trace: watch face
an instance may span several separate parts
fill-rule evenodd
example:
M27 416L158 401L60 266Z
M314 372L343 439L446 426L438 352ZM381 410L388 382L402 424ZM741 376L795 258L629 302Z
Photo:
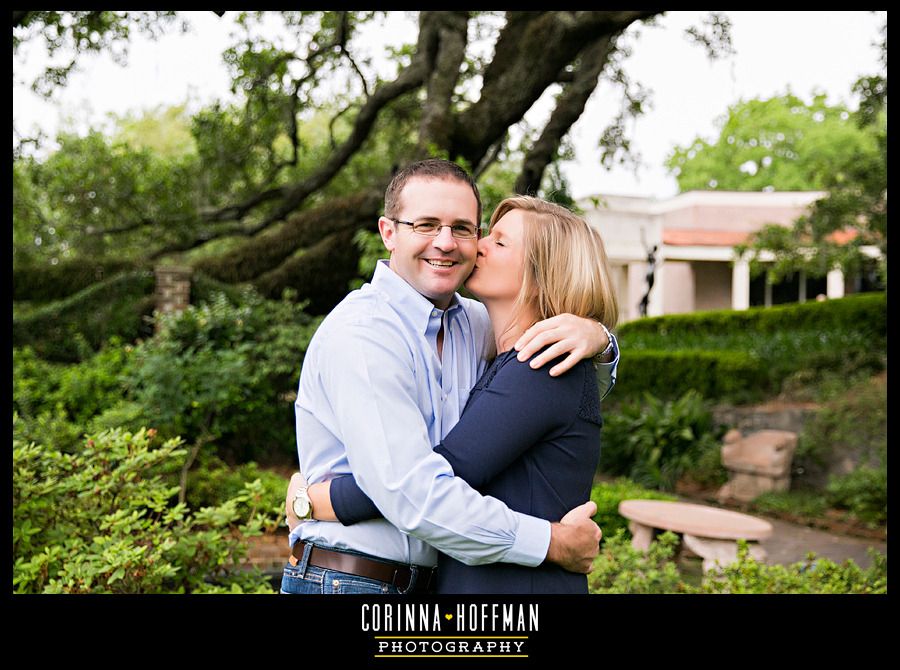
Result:
M308 497L304 496L294 498L293 505L293 509L298 518L303 518L307 516L310 509L310 505Z

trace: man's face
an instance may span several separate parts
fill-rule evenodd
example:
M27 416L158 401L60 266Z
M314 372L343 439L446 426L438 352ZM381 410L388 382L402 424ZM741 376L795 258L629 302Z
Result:
M504 214L493 226L489 235L479 240L476 266L465 284L466 288L484 303L491 301L513 303L519 295L523 282L525 259L525 228L527 224L524 211L513 209Z
M454 293L468 276L474 266L477 250L477 239L462 239L452 237L449 227L442 227L436 238L414 233L411 226L396 223L382 216L379 220L379 229L386 248L391 252L390 268L440 309L446 309ZM464 182L452 179L437 179L413 177L405 185L399 197L400 209L395 218L407 222L435 221L446 226L464 222L479 225L477 218L478 205L471 187Z

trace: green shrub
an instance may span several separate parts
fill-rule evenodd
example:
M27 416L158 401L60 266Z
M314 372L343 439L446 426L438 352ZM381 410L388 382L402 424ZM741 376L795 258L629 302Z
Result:
M38 358L31 347L13 348L13 410L19 415L23 433L28 439L47 444L66 452L71 451L81 439L92 419L120 400L125 390L123 376L129 363L132 347L128 345L123 346L114 337L99 353L74 365L51 363Z
M112 338L108 344L92 357L76 365L62 369L59 376L59 387L55 394L55 402L65 408L71 420L77 424L84 424L91 418L111 406L121 398L125 390L123 378L127 371L132 357L133 347L129 345L122 345L118 338Z
M593 519L600 527L603 533L603 543L609 537L613 537L620 529L628 533L626 520L618 512L619 503L623 500L634 499L647 499L676 501L677 497L644 488L624 477L617 479L611 483L601 482L594 485L591 492L591 499L597 506L598 510Z
M52 447L22 440L15 413L13 423L13 590L20 593L157 593L272 592L264 576L257 571L242 571L240 561L246 554L246 545L237 538L258 535L262 526L273 521L259 510L267 508L260 481L249 483L241 494L214 507L206 507L192 512L185 504L169 504L177 488L166 486L157 471L165 463L185 457L178 438L158 444L153 431L141 430L134 434L113 430L90 436L75 454L65 454Z
M288 483L288 479L273 472L261 468L253 461L238 465L230 466L212 453L202 453L198 458L189 480L186 497L187 504L192 508L218 504L222 501L240 495L246 482L259 480L261 484L262 497L268 504L264 506L264 510L278 520L283 516L284 498Z
M764 493L753 500L752 504L755 510L761 513L785 513L813 518L824 516L828 506L828 500L818 492L803 490L793 491L772 491Z
M746 594L781 594L788 593L811 594L878 594L887 592L887 572L886 557L873 549L868 550L873 564L865 570L849 559L840 564L810 553L805 561L786 566L777 564L769 565L758 562L750 556L746 541L740 540L738 544L738 561L706 574L701 585L691 591L699 593Z
M160 333L136 347L129 377L127 399L141 408L148 423L170 437L178 434L195 447L214 442L221 453L238 462L276 455L282 459L295 451L292 400L305 350L320 320L309 316L287 294L282 301L266 301L247 288L239 305L232 305L223 294L215 294L209 303L189 307L180 313L160 316Z
M127 343L152 334L152 328L146 318L153 312L155 283L153 274L148 271L135 271L121 274L88 287L62 300L50 303L20 318L13 318L13 347L31 346L39 357L53 361L73 363L89 358L115 335Z
M679 545L678 535L668 531L658 536L646 552L632 548L629 536L620 528L614 536L607 539L599 556L595 559L592 572L588 576L589 592L593 594L608 594L613 593L644 594L679 593L687 592L688 587L682 579L675 561L673 557Z
M887 557L870 548L872 566L862 570L852 559L838 564L826 558L818 558L811 552L804 561L788 565L759 563L749 555L747 542L738 542L738 562L704 573L698 586L687 582L679 572L676 553L679 542L675 534L666 532L657 537L646 552L634 549L624 532L620 532L606 541L588 577L589 591L593 594L623 593L660 594L794 594L882 594L887 592Z
M65 453L74 452L83 441L85 432L83 426L73 423L64 409L58 407L54 409L41 411L38 415L30 417L18 416L19 432L24 441L33 441L53 448Z
M228 284L210 277L199 271L193 271L191 279L191 291L190 302L194 305L211 302L217 294L223 294L232 305L237 305L243 302L246 292L246 286Z
M686 479L706 489L719 488L727 482L730 476L728 471L722 463L721 445L717 442L708 441L700 452L695 462L688 465L682 476Z
M829 501L833 506L849 510L857 518L871 525L884 524L887 520L887 466L875 468L863 465L846 475L831 477L827 489Z
M31 347L13 348L13 409L23 416L32 417L44 411L61 410L74 422L82 424L120 399L125 391L122 379L128 366L133 348L129 345L122 345L118 338L112 338L100 352L81 362L73 365L55 364L39 358Z
M13 347L13 410L21 416L35 417L43 410L53 409L55 395L59 385L59 372L65 368L61 365L49 362L37 356L33 348L29 346L23 347Z
M718 447L722 429L715 426L711 412L697 392L690 390L674 401L664 401L646 393L642 402L627 402L620 405L616 412L608 413L604 423L599 467L601 471L614 475L623 475L645 487L672 491L680 477L705 453Z
M126 399L121 399L92 418L87 423L86 432L94 433L112 429L117 427L134 433L143 426L149 426L157 429L151 415L136 402Z
M863 380L845 387L843 393L823 404L810 421L805 424L798 440L798 445L794 458L795 468L802 469L803 474L794 479L801 488L823 488L827 482L826 474L838 463L847 459L854 463L879 468L886 462L887 418L887 391L886 377L876 377Z

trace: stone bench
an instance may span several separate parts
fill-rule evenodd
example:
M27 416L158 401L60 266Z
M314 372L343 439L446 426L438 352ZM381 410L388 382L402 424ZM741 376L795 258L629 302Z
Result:
M731 430L725 436L721 454L723 466L730 471L730 479L716 494L720 503L732 499L747 503L767 491L785 491L790 488L791 466L798 439L795 432L780 430L759 430L745 437L737 430Z
M646 552L654 538L654 530L668 530L682 535L684 544L689 550L702 558L704 572L714 569L718 563L720 567L737 561L737 539L748 540L750 556L763 563L766 559L766 551L755 542L771 537L773 526L768 522L749 515L698 504L666 501L633 499L621 501L618 508L620 514L629 521L633 547Z

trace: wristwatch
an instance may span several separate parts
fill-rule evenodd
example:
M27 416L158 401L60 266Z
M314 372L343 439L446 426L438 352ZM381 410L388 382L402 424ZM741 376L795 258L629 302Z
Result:
M612 351L613 347L613 338L606 326L602 323L598 322L601 327L605 333L608 339L608 343L604 350L600 353L596 357L600 358L604 357Z
M313 519L312 512L312 503L308 494L308 487L301 487L296 492L292 504L292 508L296 516L302 521Z

